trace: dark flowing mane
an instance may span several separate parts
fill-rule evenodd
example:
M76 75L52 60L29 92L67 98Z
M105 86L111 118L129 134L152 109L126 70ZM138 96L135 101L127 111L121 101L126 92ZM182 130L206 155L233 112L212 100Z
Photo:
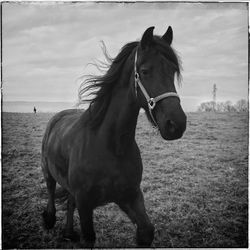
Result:
M129 56L138 44L138 42L132 42L127 44L123 47L118 55L113 59L108 55L104 45L103 50L105 56L107 60L111 65L106 64L102 62L97 63L99 64L94 64L98 69L102 71L105 67L109 67L108 71L104 75L100 76L89 76L81 85L79 91L79 96L80 104L86 102L90 101L90 105L88 109L89 114L89 118L87 122L90 126L90 127L95 128L99 126L102 121L104 117L110 101L112 95L112 91L115 85L121 76L122 71L124 64ZM94 95L93 99L85 99L86 93L87 96Z
M108 63L106 63L99 61L93 64L96 68L102 72L106 69L109 69L103 75L99 76L93 75L89 75L87 79L82 82L79 89L79 103L80 105L87 102L91 102L87 111L89 116L86 122L91 128L97 128L101 123L105 115L111 99L113 89L116 84L121 76L122 71L125 63L128 58L134 49L138 46L139 42L137 41L135 42L131 42L125 45L114 59L109 56L104 43L102 48L106 59ZM180 60L175 51L169 46L164 43L158 36L154 36L155 40L155 44L157 48L161 53L165 57L171 62L175 65L178 82L180 82L181 76L180 72L181 70L181 65ZM87 100L88 96L95 96Z

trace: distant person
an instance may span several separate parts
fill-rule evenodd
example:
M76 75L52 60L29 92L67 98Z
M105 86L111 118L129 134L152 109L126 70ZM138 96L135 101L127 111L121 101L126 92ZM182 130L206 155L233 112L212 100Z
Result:
M36 114L36 110L37 112L36 107L33 108L35 109L33 109L35 114Z

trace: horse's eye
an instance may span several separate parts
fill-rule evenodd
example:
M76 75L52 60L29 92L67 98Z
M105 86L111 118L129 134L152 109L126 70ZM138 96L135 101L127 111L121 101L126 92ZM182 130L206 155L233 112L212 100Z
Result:
M142 76L143 75L145 76L148 75L149 71L146 69L141 69Z

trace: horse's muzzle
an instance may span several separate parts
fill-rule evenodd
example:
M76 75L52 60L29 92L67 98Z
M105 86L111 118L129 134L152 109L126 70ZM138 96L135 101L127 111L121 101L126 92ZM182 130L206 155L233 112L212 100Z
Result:
M165 127L164 131L161 131L161 133L162 137L166 140L175 140L181 138L186 129L186 115L182 122L179 122L181 121L176 122L172 120L166 120Z

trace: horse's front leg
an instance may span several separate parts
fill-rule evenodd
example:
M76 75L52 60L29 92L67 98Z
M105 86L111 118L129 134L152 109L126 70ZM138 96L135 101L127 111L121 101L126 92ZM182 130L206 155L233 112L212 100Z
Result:
M140 246L150 246L153 240L154 236L154 227L150 221L145 208L143 195L140 189L138 189L131 192L131 190L125 200L119 202L118 204L122 210L126 213L133 223L136 223L137 227L137 244Z
M91 206L90 202L85 193L81 192L79 192L76 196L76 205L79 213L82 237L81 238L81 242L83 245L83 247L91 248L94 247L95 240L96 238L93 223L93 206Z

